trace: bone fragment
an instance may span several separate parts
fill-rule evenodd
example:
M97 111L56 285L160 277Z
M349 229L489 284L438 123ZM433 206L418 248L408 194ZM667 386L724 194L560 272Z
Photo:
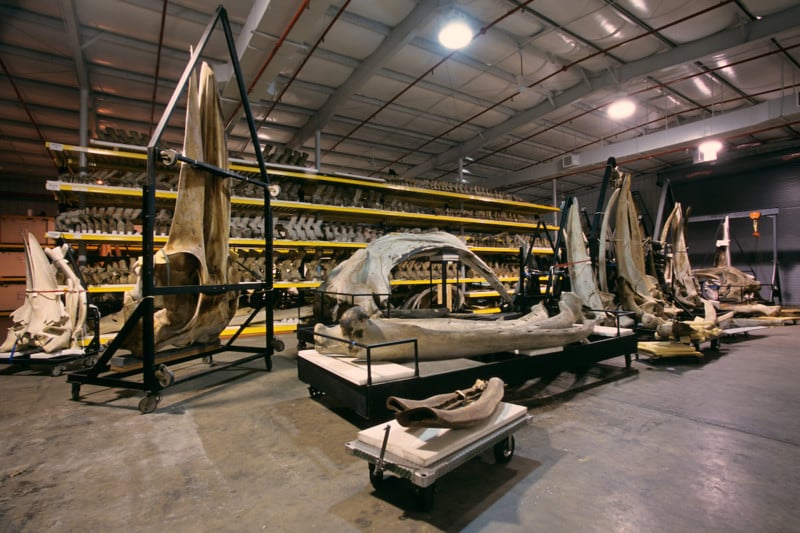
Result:
M700 288L696 278L692 273L685 236L685 226L680 202L676 202L675 206L666 221L661 234L661 242L665 244L670 236L671 253L668 257L665 268L665 281L672 289L672 297L685 307L694 308L701 306Z
M87 314L87 293L76 273L75 273L67 260L66 255L69 245L65 244L60 247L46 249L45 252L54 264L65 276L67 280L67 291L65 295L65 314L69 317L68 324L71 333L70 338L70 348L78 348L78 340L82 333L84 328Z
M579 297L584 305L593 310L601 310L606 308L595 282L595 275L587 249L585 239L580 222L578 202L575 198L568 214L567 225L565 233L567 242L567 259L571 290Z

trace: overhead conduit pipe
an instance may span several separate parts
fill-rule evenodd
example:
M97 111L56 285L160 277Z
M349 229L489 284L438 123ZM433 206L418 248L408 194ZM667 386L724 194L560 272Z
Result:
M261 66L250 84L247 88L247 94L249 95L284 43L288 36L299 20L303 13L309 6L310 0L303 0L294 14L292 18L276 42L267 58ZM237 117L242 106L242 102L238 102L234 110L225 125L226 131L230 126L235 117Z
M268 117L282 98L316 50L324 40L331 28L338 20L349 4L351 0L347 0L339 9L328 25L306 55L300 65L295 71L289 80L281 90L270 106L263 115L256 127L257 130L261 128ZM248 138L239 150L240 157L249 144L250 140Z
M711 71L723 69L753 61L772 55L785 53L784 52L800 47L800 43L766 52L717 67L711 68L697 73L650 85L632 93L632 96L645 93L659 87L666 87L673 84L706 75ZM599 110L601 106L584 110L534 133L491 151L479 157L474 158L473 164L493 155L506 150L556 128ZM539 164L555 159L572 152L595 144L600 141L595 141L579 146L573 147L569 150L551 157L514 170L515 173ZM662 116L656 119L611 134L606 137L624 134L634 129L657 122L678 114L692 111L703 108L700 106L695 108L689 108L678 113ZM765 95L782 89L772 89L752 94L746 94L717 103L724 104ZM437 179L453 171L451 170L438 175ZM572 173L563 175L572 175Z
M330 152L334 151L342 142L346 140L362 127L418 83L434 71L458 51L453 51L444 56L441 60L427 70L386 102L377 110L359 123L349 132L343 136L330 148ZM486 31L534 1L535 0L527 0L480 29L473 38L473 40L486 33ZM499 102L486 109L484 113L503 103ZM425 146L436 139L432 139L421 146L420 148ZM383 170L392 164L382 167L379 171ZM410 154L405 154L401 159Z

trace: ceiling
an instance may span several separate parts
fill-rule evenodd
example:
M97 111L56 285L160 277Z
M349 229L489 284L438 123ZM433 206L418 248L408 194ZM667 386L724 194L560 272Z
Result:
M375 178L396 174L405 179L458 181L510 192L539 203L552 203L554 178L560 194L580 193L598 187L609 155L637 176L691 164L698 141L712 136L724 142L720 158L759 152L800 150L800 107L796 101L800 76L800 1L784 0L335 0L256 0L225 5L261 143L279 154L286 148L308 153L307 165ZM98 141L145 144L165 109L195 46L217 10L217 0L10 0L0 5L0 181L57 177L63 169L61 160L45 148L46 141L83 146ZM231 157L255 158L223 34L217 24L202 55L214 68L222 93ZM458 14L478 32L466 48L454 53L440 46L435 36L446 18ZM607 106L623 93L639 104L633 117L619 122L607 117ZM180 100L162 138L166 145L181 146L183 117Z

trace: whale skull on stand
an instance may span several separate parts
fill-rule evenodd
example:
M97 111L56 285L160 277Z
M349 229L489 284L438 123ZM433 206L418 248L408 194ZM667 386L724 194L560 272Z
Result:
M0 352L21 351L43 351L50 354L66 348L78 348L78 339L83 330L86 314L86 292L76 275L65 261L65 249L60 248L44 251L34 235L28 231L24 242L26 257L26 293L23 305L11 314L13 325L9 328L7 337L0 347ZM58 285L53 267L48 260L48 255L52 258L58 268L66 274L68 282L67 290L63 291ZM65 295L66 307L61 295Z

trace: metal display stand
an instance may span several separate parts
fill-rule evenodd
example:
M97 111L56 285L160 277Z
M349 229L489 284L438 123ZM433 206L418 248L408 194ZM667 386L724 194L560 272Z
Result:
M67 381L72 384L72 400L80 400L80 386L85 384L141 390L145 392L145 397L139 402L139 410L144 413L152 412L158 405L161 390L171 385L193 379L262 357L269 372L272 367L274 335L272 318L273 288L273 270L267 267L263 281L244 283L195 286L154 286L154 240L156 165L160 163L170 165L182 162L204 170L221 179L228 177L263 187L264 197L263 213L265 221L264 251L269 265L272 257L272 229L269 187L269 179L260 147L229 20L225 9L220 5L196 46L147 147L147 181L143 188L142 230L143 240L142 263L142 299L114 339L91 368L69 374ZM218 22L223 31L260 171L260 180L244 177L224 169L185 157L172 150L161 150L158 144L179 99L187 86L191 73L195 68ZM177 379L165 364L156 364L156 353L154 339L154 300L157 296L183 294L205 294L216 295L239 290L254 290L261 298L245 321L225 344L194 345L184 349L158 355L174 364L202 357L204 362L211 363L213 355L223 352L235 352L249 354L234 361L216 365L212 368ZM109 362L130 334L141 327L142 345L142 363L140 368L111 373ZM259 304L266 307L266 335L264 348L237 346L235 342L260 309ZM125 379L141 374L142 380Z

